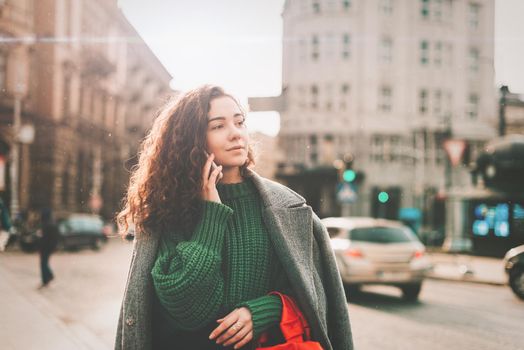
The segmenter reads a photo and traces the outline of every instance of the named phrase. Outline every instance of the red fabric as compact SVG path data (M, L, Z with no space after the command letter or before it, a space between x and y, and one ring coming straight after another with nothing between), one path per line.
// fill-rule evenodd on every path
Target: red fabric
M283 307L282 310L282 317L280 323L280 329L285 340L285 343L267 347L262 347L267 341L267 334L263 333L259 340L256 350L322 350L320 343L311 341L310 330L309 326L304 316L292 298L284 294L277 292L271 292L270 294L278 295L281 298Z

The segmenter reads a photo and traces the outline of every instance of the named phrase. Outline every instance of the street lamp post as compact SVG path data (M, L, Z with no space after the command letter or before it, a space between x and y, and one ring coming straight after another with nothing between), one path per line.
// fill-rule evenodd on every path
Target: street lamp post
M22 97L20 91L16 91L14 99L13 131L13 140L11 150L11 165L10 169L11 183L11 198L10 209L11 215L15 216L19 210L19 195L18 191L19 185L19 176L18 172L19 164L19 136L21 124L21 101Z
M506 132L506 120L505 115L506 97L509 92L509 90L508 86L504 85L500 88L501 97L500 95L499 108L499 136L504 136Z

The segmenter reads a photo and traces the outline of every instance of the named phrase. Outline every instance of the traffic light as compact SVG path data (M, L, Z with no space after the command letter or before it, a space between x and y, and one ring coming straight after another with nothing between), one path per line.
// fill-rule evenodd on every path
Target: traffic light
M343 173L343 177L344 181L348 182L352 183L351 182L355 181L356 177L356 173L354 170L350 169L345 169Z
M335 167L338 171L339 182L353 185L357 186L364 180L365 174L361 171L353 169L353 163L354 157L350 154L346 154L342 159L338 159L333 163Z
M343 171L343 178L344 182L350 183L353 184L358 185L364 180L365 176L363 172L361 171L351 169L347 169Z
M380 203L387 203L389 200L389 196L388 192L384 191L382 191L378 193L377 198Z

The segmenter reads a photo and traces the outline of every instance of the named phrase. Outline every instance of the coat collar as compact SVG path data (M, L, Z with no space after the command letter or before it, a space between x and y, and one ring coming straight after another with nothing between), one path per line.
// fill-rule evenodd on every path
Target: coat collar
M247 176L251 178L259 193L265 208L271 207L276 208L286 208L299 207L305 205L306 201L302 196L290 189L277 182L264 178L257 174L254 170L247 168L246 170Z

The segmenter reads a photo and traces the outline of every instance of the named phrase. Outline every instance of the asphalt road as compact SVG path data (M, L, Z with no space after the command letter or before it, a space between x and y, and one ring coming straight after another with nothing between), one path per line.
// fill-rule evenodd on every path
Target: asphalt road
M356 350L384 349L393 350L420 349L429 350L456 349L467 350L500 349L511 350L524 349L524 303L516 298L507 286L494 286L431 280L426 280L418 303L405 302L401 300L399 291L392 287L373 286L365 288L362 294L350 297L350 315Z
M386 349L463 350L502 349L509 350L524 349L524 303L516 298L507 287L429 280L424 284L419 303L404 302L400 298L400 292L391 287L367 287L359 295L351 295L349 308L356 350ZM56 277L51 286L38 292L52 305L50 313L70 327L80 325L100 340L101 348L112 349L120 304L131 254L132 244L113 239L99 251L84 250L76 252L59 252L50 259ZM0 255L0 263L16 277L17 289L36 289L39 283L38 255L19 252L8 252Z

